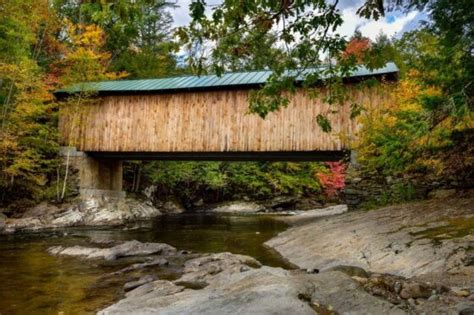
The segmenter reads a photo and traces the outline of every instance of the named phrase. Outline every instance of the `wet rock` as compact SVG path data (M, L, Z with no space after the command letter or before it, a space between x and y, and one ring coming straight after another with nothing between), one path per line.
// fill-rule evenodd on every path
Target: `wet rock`
M178 214L182 213L186 211L184 207L181 203L176 200L167 200L169 201L164 202L161 208L163 213L172 214Z
M122 269L114 273L115 274L119 274L136 270L143 269L148 267L165 266L169 264L168 260L163 258L157 258L150 261L142 263L137 263L130 266Z
M365 277L354 276L350 277L357 282L363 285L367 284L369 281L369 279Z
M401 282L400 281L396 281L394 284L393 288L395 293L398 294L401 292L403 286Z
M292 207L296 204L297 200L297 198L296 197L288 196L278 196L266 202L265 203L265 207L271 209L273 209L277 211L282 211L285 209ZM277 210L278 208L282 210Z
M0 233L4 231L6 227L5 218L0 215Z
M363 268L355 266L339 265L337 266L331 267L325 270L332 271L339 271L344 273L352 277L357 276L357 277L368 278L369 274Z
M23 218L36 217L44 216L49 215L54 215L63 211L65 211L55 205L44 202L43 202L25 211L22 216Z
M293 212L294 216L283 217L277 218L277 219L285 222L292 225L300 225L308 223L324 217L328 217L344 213L348 211L347 205L337 205L333 206L317 209L302 211Z
M454 288L452 288L452 292L456 295L460 297L468 297L470 295L470 291L466 289Z
M246 264L261 266L253 258L245 256L226 253L208 255L190 260L186 264L183 276L172 283L161 283L158 287L162 286L166 288L164 293L154 287L157 281L149 283L132 291L122 300L98 313L103 315L108 314L226 314L314 314L314 305L318 304L326 309L330 309L340 313L365 313L378 314L382 313L397 314L405 314L402 310L391 304L367 293L348 276L338 271L332 271L319 274L309 274L299 271L287 271L282 269L265 266L254 268ZM186 279L193 279L197 281L205 281L207 285L199 289L184 289L176 284L185 283ZM249 270L244 272L239 272L243 266L247 266Z
M456 309L459 315L474 315L474 304L471 304L463 302L456 305Z
M169 245L162 243L142 243L138 241L129 241L122 244L109 248L94 248L78 246L68 247L57 246L49 248L48 252L55 255L82 256L87 259L97 259L114 260L121 257L134 256L142 256L155 254L166 255L176 253L176 249Z
M469 272L469 245L472 241L472 236L459 232L460 237L448 237L442 241L442 246L432 240L433 232L438 233L439 227L449 226L449 230L456 231L456 226L448 225L452 222L463 222L471 216L474 210L474 199L464 198L454 198L442 203L437 200L429 200L402 205L395 205L372 211L355 211L316 220L304 220L303 213L283 219L294 226L268 241L264 244L275 250L291 263L302 269L315 268L322 270L339 265L358 266L367 270L410 278L418 275L453 272ZM449 218L449 222L443 219L439 218Z
M453 196L456 195L456 190L454 189L436 189L438 190L434 190L428 193L428 197L434 199L440 199L444 200L445 199Z
M102 196L98 197L91 196L80 200L76 203L71 205L64 205L60 207L44 203L26 211L22 218L14 219L10 219L6 221L6 227L18 231L33 231L43 229L76 226L108 226L119 225L140 220L149 219L161 215L160 210L156 208L148 202L144 202L129 198L115 198Z
M147 275L138 279L138 280L125 283L124 287L123 287L125 291L129 291L143 285L153 281L156 280L156 277L152 275Z
M252 202L239 201L235 201L233 202L229 202L218 206L214 208L209 209L207 210L211 212L224 213L252 213L259 212L265 210L265 207L259 204Z
M143 285L136 288L128 292L124 295L128 298L132 298L137 299L150 293L153 292L153 297L169 296L170 295L175 294L184 290L185 288L181 286L176 285L169 281L165 280L157 280Z
M428 287L422 284L418 283L408 283L404 285L400 293L400 297L404 299L417 298L427 298L431 296L432 292L432 290Z

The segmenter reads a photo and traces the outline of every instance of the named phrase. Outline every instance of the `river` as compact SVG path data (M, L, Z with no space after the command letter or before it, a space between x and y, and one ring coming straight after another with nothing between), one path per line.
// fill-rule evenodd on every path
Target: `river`
M58 245L67 246L81 245L86 246L95 246L90 243L111 240L138 240L144 242L163 242L182 249L198 252L221 252L225 251L253 256L265 265L286 267L285 263L274 253L264 247L263 243L285 229L285 225L269 216L253 215L240 216L236 215L212 215L186 214L173 216L163 216L153 221L142 222L126 228L82 228L66 229L47 232L0 236L0 314L82 314L93 313L116 300L122 293L121 279L104 280L104 276L123 267L123 263L119 262L109 263L93 261L86 261L75 258L53 256L47 253L47 248ZM180 271L164 268L158 275L161 279L175 279Z

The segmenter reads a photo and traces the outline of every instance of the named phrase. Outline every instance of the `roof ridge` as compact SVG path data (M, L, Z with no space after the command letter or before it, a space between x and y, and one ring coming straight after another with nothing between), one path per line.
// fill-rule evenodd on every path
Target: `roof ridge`
M219 88L242 86L256 86L264 84L268 79L272 70L256 70L253 71L226 72L219 76L216 74L194 75L183 75L158 78L142 79L116 80L88 82L78 83L55 92L55 94L66 94L75 93L86 90L101 92L135 92L158 91L183 90L189 90ZM396 73L399 71L394 62L388 62L382 67L370 70L366 66L360 65L346 77L348 78L360 77ZM301 72L322 70L323 66L309 68L301 68ZM296 73L295 81L302 81L301 73ZM287 72L297 71L299 69L294 69Z

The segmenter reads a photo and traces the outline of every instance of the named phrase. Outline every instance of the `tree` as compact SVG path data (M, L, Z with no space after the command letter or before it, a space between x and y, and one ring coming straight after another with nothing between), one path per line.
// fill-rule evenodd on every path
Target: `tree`
M264 87L250 96L249 109L263 118L270 112L288 104L285 92L294 92L294 77L298 74L304 81L304 86L310 86L318 79L331 89L341 90L340 78L352 71L356 62L355 58L339 58L336 65L331 64L319 73L302 71L321 65L321 56L328 56L330 61L340 56L346 47L344 39L337 34L337 29L342 23L341 12L337 9L338 2L313 0L297 1L245 1L227 0L214 7L211 16L206 16L206 0L194 0L190 5L191 14L193 19L189 27L179 29L178 34L190 47L212 45L213 51L212 70L218 74L226 70L226 60L237 58L247 51L252 51L261 44L258 40L263 34L276 33L275 42L285 47L283 57L270 60L268 66L273 72ZM472 107L473 83L473 65L472 50L474 22L472 10L466 10L470 5L469 0L454 1L444 0L366 0L357 12L363 17L377 19L384 15L386 10L401 9L426 9L431 19L425 28L440 38L439 42L443 58L436 65L444 94L443 99L430 99L431 106L439 107L446 114L465 115L467 109ZM194 56L192 64L197 72L202 71L209 54L200 53ZM339 104L343 94L335 92L326 100L331 104ZM328 120L318 116L318 123L327 130ZM451 68L449 64L458 66L458 71L450 74ZM368 61L368 67L376 66Z
M54 13L49 10L48 1L25 1L0 1L0 41L2 48L0 55L0 107L1 111L0 142L0 197L2 203L10 201L16 197L28 197L29 202L48 194L47 187L53 181L57 163L57 109L50 92L53 87L48 79L49 73L40 66L46 51L55 51L58 44L51 35L58 29Z
M350 39L347 44L345 49L342 54L342 58L354 58L357 63L363 63L367 59L366 55L369 51L371 47L371 43L369 38L363 37L360 31L356 30L354 34Z
M166 9L173 5L163 0L131 0L109 1L86 1L66 0L55 0L54 5L61 16L68 19L73 24L81 24L96 25L103 30L105 37L104 50L111 54L110 63L110 69L117 72L125 71L129 74L129 78L144 78L168 75L176 71L176 62L173 54L178 48L176 44L172 42L171 37L172 18Z
M69 139L68 147L74 146L75 139L71 138L80 124L81 118L81 113L95 100L88 98L94 95L94 91L87 86L88 82L119 79L128 75L124 72L112 72L108 71L111 54L103 49L105 45L105 34L99 26L95 25L73 24L66 20L66 36L68 44L68 48L63 59L60 64L63 70L61 80L66 86L74 83L79 86L79 93L70 97L62 103L62 114L67 120ZM67 149L66 159L64 176L60 195L58 191L58 199L61 200L65 199L69 170L71 148Z

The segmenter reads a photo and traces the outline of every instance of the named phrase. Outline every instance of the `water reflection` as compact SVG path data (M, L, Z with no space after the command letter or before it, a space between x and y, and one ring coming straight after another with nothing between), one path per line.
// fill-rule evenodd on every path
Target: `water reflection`
M130 240L134 239L144 242L165 242L178 248L201 252L220 252L225 251L253 256L265 264L275 266L285 266L278 256L263 247L263 243L284 229L285 225L266 216L242 216L180 215L178 216L164 216L152 222L143 222L127 228L89 229L74 229L45 233L0 237L0 314L57 314L61 311L65 314L77 314L92 313L110 303L121 294L121 287L113 283L99 281L103 275L122 268L117 264L105 264L98 262L86 262L73 258L51 256L45 252L48 247L58 245L68 246L79 245L90 246L90 241L113 240Z

